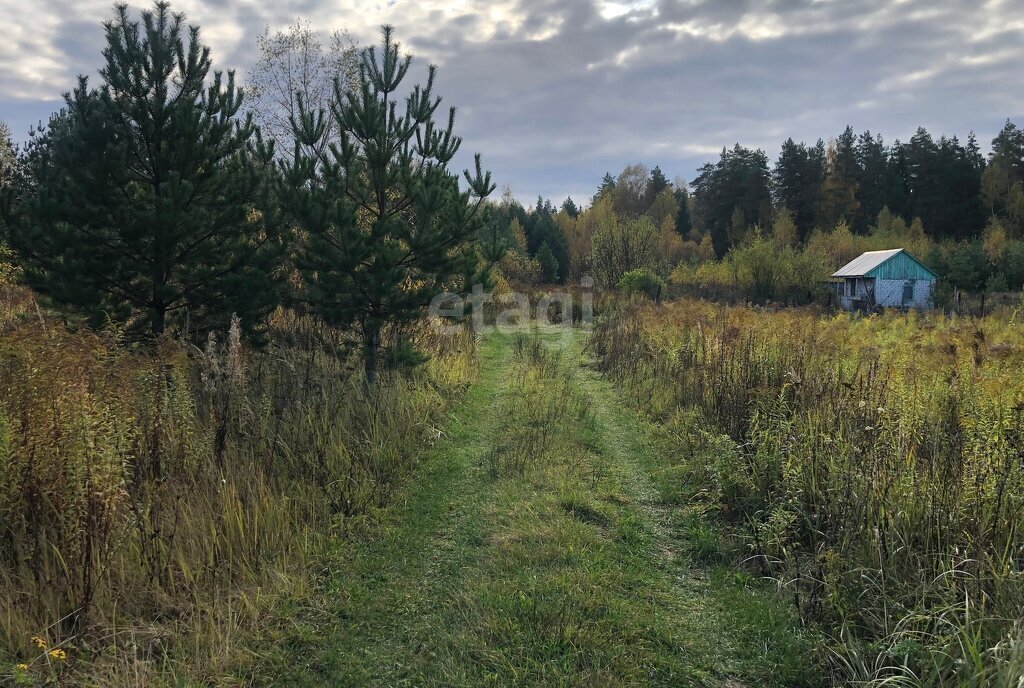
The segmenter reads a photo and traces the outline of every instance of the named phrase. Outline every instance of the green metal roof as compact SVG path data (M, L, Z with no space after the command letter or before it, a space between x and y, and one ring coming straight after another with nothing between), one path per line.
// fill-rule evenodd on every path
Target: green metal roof
M890 249L892 250L866 252L838 270L832 276L837 278L856 277L871 277L881 279L935 280L938 276L910 254L903 249Z

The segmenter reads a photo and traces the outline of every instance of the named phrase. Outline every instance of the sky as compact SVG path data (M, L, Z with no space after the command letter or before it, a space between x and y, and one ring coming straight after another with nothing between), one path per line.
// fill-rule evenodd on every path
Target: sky
M241 77L256 58L256 36L266 27L283 28L298 16L323 29L345 29L363 47L377 41L380 24L393 24L398 38L415 59L411 77L422 78L427 64L438 65L437 93L458 109L456 131L464 138L457 164L465 168L478 151L497 184L525 201L541 195L558 203L567 196L586 202L607 172L615 174L634 161L659 166L671 178L693 179L699 166L735 143L763 148L773 161L786 137L812 142L837 136L846 125L905 140L921 125L936 135L977 133L984 150L1008 117L1024 127L1024 0L471 0L174 0L171 7L201 27L203 41L211 47L215 69L235 69ZM22 0L0 0L6 31L0 46L0 118L23 140L30 126L49 117L78 74L93 75L102 62L103 22L113 12L109 0L43 0L30 7Z

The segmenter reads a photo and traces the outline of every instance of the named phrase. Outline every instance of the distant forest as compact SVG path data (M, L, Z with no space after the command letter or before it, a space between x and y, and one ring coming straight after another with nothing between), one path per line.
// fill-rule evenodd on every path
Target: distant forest
M747 247L759 237L773 236L775 248L807 248L816 235L865 250L898 242L923 254L919 256L957 287L973 291L985 288L1020 289L1024 278L1024 214L1024 131L1008 120L985 154L972 132L964 144L956 136L935 138L922 127L906 142L888 143L868 130L859 135L849 126L833 140L808 144L787 139L773 165L764 151L737 145L722 150L719 160L702 165L693 181L671 180L658 166L628 165L617 177L606 173L586 213L570 197L558 208L541 197L533 208L525 208L508 195L492 209L491 228L520 243L524 260L536 259L541 281L562 281L593 268L593 235L602 221L585 216L594 212L605 219L610 211L616 223L651 220L645 234L658 238L650 265L628 262L624 268L648 267L667 278L676 266L727 259L731 251Z
M815 228L832 228L844 219L855 233L865 233L884 207L909 223L919 217L928 236L936 240L969 238L981 234L989 217L1000 217L1018 235L1024 215L1024 198L1020 185L1024 178L1024 132L1009 120L995 138L987 161L973 132L963 145L956 136L935 138L922 127L907 141L886 145L882 137L866 131L858 136L849 125L835 140L826 145L820 138L813 146L789 138L782 144L781 154L770 171L764 152L739 146L723 150L719 162L705 164L692 182L696 226L711 235L717 255L721 256L737 241L739 231L753 224L768 226L775 211L785 207L792 213L800 241L805 241Z

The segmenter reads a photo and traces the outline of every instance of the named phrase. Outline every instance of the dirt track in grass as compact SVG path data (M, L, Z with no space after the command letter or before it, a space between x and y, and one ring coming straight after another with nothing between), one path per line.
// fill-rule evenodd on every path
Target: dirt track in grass
M667 467L655 431L619 402L612 386L589 366L580 332L553 328L542 332L492 333L480 346L480 375L401 494L365 534L341 540L328 557L319 593L297 609L292 632L281 644L276 683L288 685L455 686L795 686L820 684L807 649L810 642L775 596L724 568L699 566L688 557L687 534L693 526L661 497L657 475Z

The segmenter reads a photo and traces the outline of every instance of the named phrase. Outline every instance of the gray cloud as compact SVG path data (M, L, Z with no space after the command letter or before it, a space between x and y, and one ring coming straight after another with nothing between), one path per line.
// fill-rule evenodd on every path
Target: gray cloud
M786 136L811 141L836 135L846 124L906 140L920 124L937 133L966 135L973 128L984 145L1008 117L1020 120L1024 113L1024 5L1018 0L763 0L418 0L302 0L269 5L183 0L174 4L202 27L218 66L243 69L255 59L255 37L265 25L283 26L294 13L311 19L316 26L346 28L363 44L373 43L379 23L395 23L399 37L421 60L440 65L438 92L459 109L458 128L465 141L459 163L468 164L471 152L480 151L499 184L509 184L520 198L590 196L605 171L615 172L638 159L688 179L723 146L737 142L765 148L772 157ZM0 7L13 22L13 33L0 49L0 115L18 131L46 116L78 72L90 73L100 65L101 21L110 14L106 0L53 0L36 12L15 11L15 0L0 0Z

